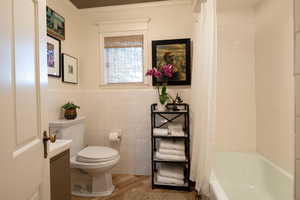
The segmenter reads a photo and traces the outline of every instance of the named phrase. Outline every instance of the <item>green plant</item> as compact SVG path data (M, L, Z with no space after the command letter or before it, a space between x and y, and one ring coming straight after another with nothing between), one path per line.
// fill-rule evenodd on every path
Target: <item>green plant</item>
M167 89L166 85L163 85L163 86L160 93L159 88L158 86L159 98L161 104L165 104L165 103L169 98L167 91Z
M80 106L78 106L71 102L67 102L66 104L61 107L66 110L75 109L80 109Z

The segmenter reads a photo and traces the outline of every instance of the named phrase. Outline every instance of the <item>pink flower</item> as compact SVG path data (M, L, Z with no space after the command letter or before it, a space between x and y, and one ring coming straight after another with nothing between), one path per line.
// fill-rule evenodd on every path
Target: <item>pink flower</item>
M163 73L166 77L171 78L173 75L173 65L169 64L165 64L167 65L163 65L161 68Z
M161 76L161 72L157 71L155 71L154 74L155 77L159 79Z
M160 78L161 78L162 73L155 68L151 69L146 72L146 76L153 76L159 79Z
M155 72L155 69L151 69L146 72L146 76L153 76Z

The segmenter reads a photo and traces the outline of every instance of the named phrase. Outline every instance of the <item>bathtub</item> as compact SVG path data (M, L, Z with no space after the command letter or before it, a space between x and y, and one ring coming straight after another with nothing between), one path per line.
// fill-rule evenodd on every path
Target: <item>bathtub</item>
M222 152L224 153L216 153L213 170L210 182L211 192L211 200L293 200L293 177L289 174L266 159L258 154L253 153Z

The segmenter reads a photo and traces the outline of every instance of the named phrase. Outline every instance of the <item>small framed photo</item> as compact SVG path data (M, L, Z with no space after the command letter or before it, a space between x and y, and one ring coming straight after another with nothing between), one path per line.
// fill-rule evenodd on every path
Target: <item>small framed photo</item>
M63 17L47 6L46 10L47 16L47 33L52 36L61 40L65 40L65 21L64 17Z
M176 39L174 40L166 40L152 41L152 64L154 68L160 69L160 67L166 64L170 64L173 65L174 69L173 77L168 80L168 85L191 85L191 39ZM154 77L153 80L153 85L160 85L163 83Z
M67 54L62 54L62 81L67 83L78 84L78 59Z
M48 72L48 76L57 77L58 79L61 75L61 41L49 35L47 37L47 60Z

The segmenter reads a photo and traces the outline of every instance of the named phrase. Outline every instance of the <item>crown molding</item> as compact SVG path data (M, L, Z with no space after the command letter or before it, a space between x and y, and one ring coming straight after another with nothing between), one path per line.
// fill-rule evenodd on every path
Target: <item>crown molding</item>
M111 6L94 8L80 9L79 12L82 15L86 15L93 14L101 12L105 12L122 11L130 9L135 9L151 7L169 6L178 5L192 5L193 1L194 0L167 0L165 1L153 2L134 4L125 5L115 6Z
M142 18L138 19L131 19L123 20L105 21L100 21L96 22L96 24L99 28L99 32L101 33L114 32L133 31L143 30L147 30L148 29L148 25L151 20L151 18Z
M133 23L149 23L151 20L151 18L142 18L138 19L130 19L118 20L104 21L100 21L95 24L97 25L101 25L116 24L122 24L126 23L124 24Z

